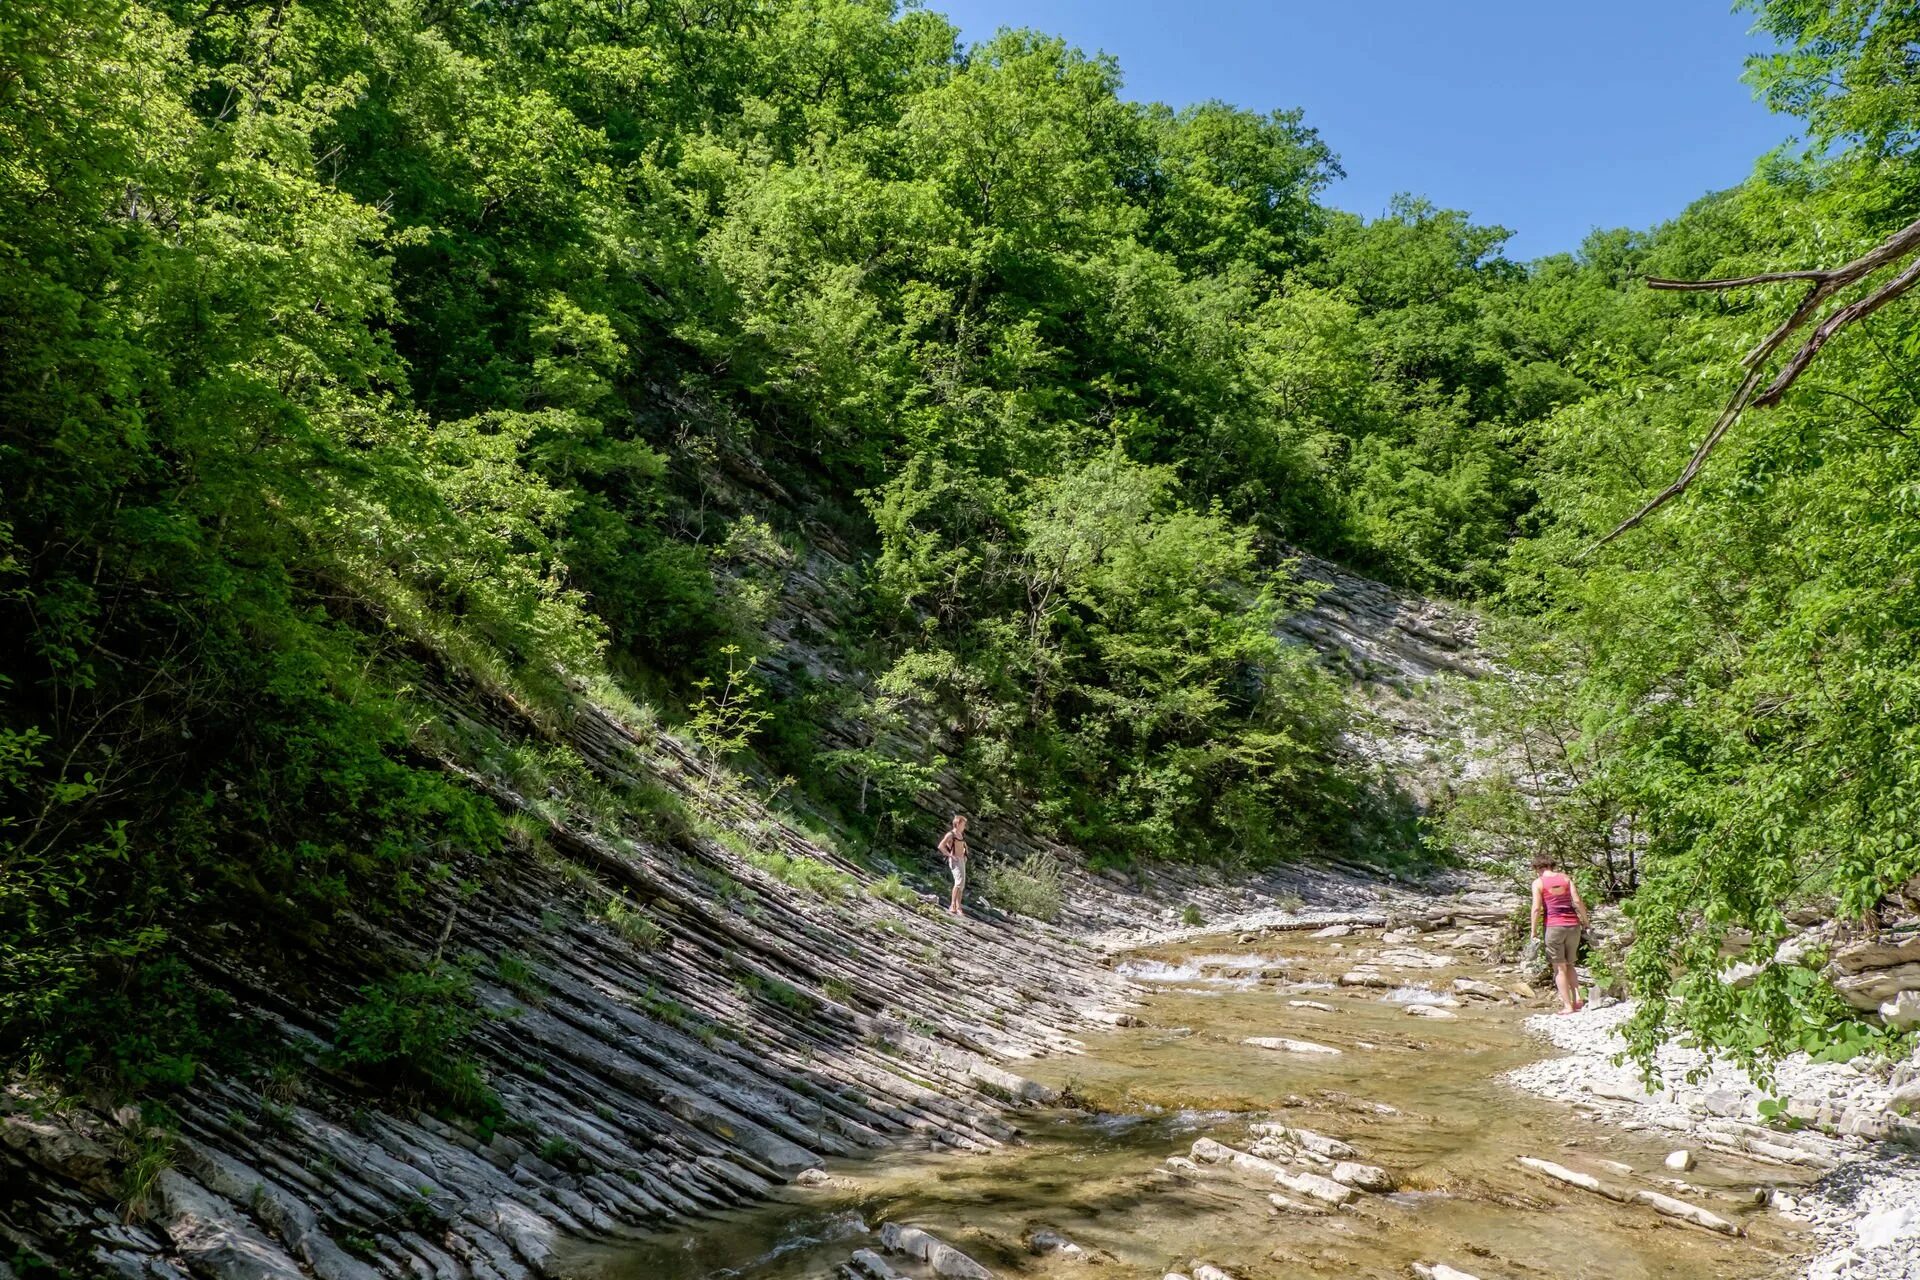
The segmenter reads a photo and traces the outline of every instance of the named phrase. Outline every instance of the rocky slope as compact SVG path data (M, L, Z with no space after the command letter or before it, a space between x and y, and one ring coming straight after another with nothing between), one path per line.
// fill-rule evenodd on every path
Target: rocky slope
M566 1236L617 1237L751 1198L831 1157L912 1141L975 1150L1017 1138L1010 1114L1049 1095L1018 1072L1023 1058L1076 1051L1075 1033L1123 1018L1134 988L1102 959L1105 950L1232 917L1284 926L1415 910L1418 896L1349 867L1300 868L1238 883L1192 871L1094 875L1064 853L1069 909L1058 927L995 914L957 921L933 906L938 884L876 877L761 803L750 780L720 779L678 739L623 720L584 696L563 725L449 678L433 695L441 762L517 814L518 852L460 869L403 920L362 921L301 962L296 982L243 951L209 947L194 960L208 985L230 994L259 1066L208 1074L170 1103L169 1122L13 1078L0 1098L0 1280L11 1280L6 1259L56 1258L80 1270L126 1277L363 1280L385 1275L491 1280L544 1274ZM463 967L485 1015L468 1039L504 1117L492 1124L367 1087L328 1052L335 1020L395 964ZM1293 629L1383 698L1417 706L1433 673L1468 669L1468 635L1443 629L1444 616L1324 566L1333 588ZM787 609L774 627L782 662L819 680L846 680L820 657L843 566L824 552L780 567ZM562 748L586 766L593 788L500 764ZM1003 852L1043 847L1009 821L992 832ZM649 807L603 801L652 794Z

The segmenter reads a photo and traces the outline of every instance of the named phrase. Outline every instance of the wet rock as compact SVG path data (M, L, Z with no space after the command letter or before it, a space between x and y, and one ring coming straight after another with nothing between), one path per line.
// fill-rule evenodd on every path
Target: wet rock
M1344 1205L1355 1199L1357 1194L1354 1189L1317 1174L1307 1172L1297 1173L1282 1171L1275 1178L1277 1184L1293 1192L1334 1205Z
M1457 1018L1457 1014L1450 1009L1438 1005L1428 1004L1407 1005L1403 1011L1407 1015L1431 1019L1448 1020Z
M1267 1198L1270 1204L1276 1211L1293 1214L1320 1215L1327 1212L1326 1206L1311 1204L1276 1193L1269 1193Z
M1444 1263L1413 1263L1410 1268L1414 1276L1421 1280L1480 1280L1476 1275L1459 1270Z
M1371 969L1360 968L1342 974L1338 980L1339 985L1349 987L1380 988L1391 988L1400 984L1394 979Z
M1369 1192L1382 1193L1393 1191L1398 1186L1392 1175L1380 1167L1343 1160L1334 1166L1331 1175L1334 1181Z
M1671 1152L1665 1159L1665 1167L1676 1172L1687 1172L1692 1170L1696 1164L1695 1158L1691 1151L1682 1149Z
M901 1273L876 1252L865 1248L854 1252L849 1261L842 1269L844 1273L858 1280L902 1280Z
M1328 1013L1334 1012L1333 1007L1322 1002L1302 999L1303 1000L1288 1000L1288 1006L1295 1008L1305 1008Z
M1308 1055L1338 1055L1342 1050L1314 1042L1280 1037L1249 1037L1241 1042L1247 1045L1274 1051Z
M833 1181L832 1176L825 1170L817 1167L803 1170L794 1176L793 1181L794 1185L805 1187L818 1187L830 1185Z
M992 1273L972 1258L921 1229L890 1222L880 1226L879 1240L886 1250L926 1262L935 1274L948 1280L993 1280Z
M1404 947L1381 952L1376 958L1377 963L1386 967L1432 969L1448 967L1456 962L1452 958L1416 948Z
M1349 1144L1311 1130L1275 1124L1259 1124L1252 1127L1252 1131L1262 1136L1282 1139L1304 1150L1331 1159L1345 1159L1357 1156L1357 1150Z
M1232 1274L1218 1267L1208 1264L1203 1264L1195 1267L1193 1274L1193 1280L1237 1280Z
M1206 1138L1200 1138L1193 1143L1191 1153L1194 1160L1202 1164L1224 1164L1242 1172L1268 1180L1280 1171L1280 1166L1267 1159Z
M1457 994L1472 996L1497 1001L1504 1000L1509 993L1491 983L1475 979L1462 977L1452 980L1452 990Z
M1028 1247L1032 1253L1043 1256L1052 1255L1079 1261L1091 1261L1090 1256L1085 1249L1061 1233L1050 1229L1036 1230L1029 1238Z

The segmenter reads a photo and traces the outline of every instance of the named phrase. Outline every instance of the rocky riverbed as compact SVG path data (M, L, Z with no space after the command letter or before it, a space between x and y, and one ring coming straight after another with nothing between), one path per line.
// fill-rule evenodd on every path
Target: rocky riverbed
M1862 1144L1771 1127L1665 1129L1618 1097L1612 1080L1574 1096L1571 1061L1598 1063L1618 1009L1565 1020L1537 1016L1545 1002L1499 959L1482 917L1503 909L1497 899L1467 893L1385 926L1358 920L1307 930L1283 921L1118 954L1115 968L1144 992L1129 1025L1088 1039L1082 1053L1029 1065L1057 1100L1020 1118L1021 1141L982 1154L911 1154L828 1164L766 1208L727 1216L714 1227L570 1254L566 1273L587 1280L797 1280L801 1277L1071 1276L1093 1261L1108 1275L1203 1280L1355 1275L1623 1277L1899 1276L1901 1217L1886 1162ZM1832 1270L1842 1230L1870 1246L1843 1264L1881 1270ZM1547 1033L1584 1047L1570 1059L1539 1061ZM1849 1177L1865 1188L1850 1208L1841 1189ZM1565 1096L1540 1097L1549 1081L1566 1080ZM1684 1097L1671 1121L1694 1110Z
M1530 1092L1560 1101L1631 1132L1665 1134L1689 1162L1710 1151L1820 1173L1804 1191L1775 1193L1772 1204L1783 1216L1808 1223L1821 1247L1802 1272L1810 1280L1913 1280L1920 1275L1920 1112L1920 1054L1908 1061L1815 1062L1802 1052L1781 1062L1770 1085L1762 1088L1736 1067L1674 1044L1657 1054L1664 1087L1647 1091L1636 1068L1614 1062L1625 1047L1617 1032L1632 1006L1619 1004L1566 1016L1554 1014L1529 1018L1528 1028L1564 1054L1521 1067L1507 1078Z

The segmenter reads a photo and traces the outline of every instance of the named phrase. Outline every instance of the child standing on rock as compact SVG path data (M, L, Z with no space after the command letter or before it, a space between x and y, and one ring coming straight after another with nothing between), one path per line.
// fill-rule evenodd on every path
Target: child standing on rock
M949 909L950 914L963 915L962 898L965 888L968 852L966 837L968 818L962 814L954 814L949 830L943 835L938 845L939 851L946 857L952 877L952 888Z
M1557 869L1556 860L1550 853L1540 852L1533 858L1533 866L1538 874L1532 886L1530 942L1538 939L1544 911L1545 923L1545 951L1553 970L1555 985L1562 1000L1562 1014L1573 1014L1585 1006L1577 997L1576 964L1582 929L1588 921L1588 911L1571 879Z

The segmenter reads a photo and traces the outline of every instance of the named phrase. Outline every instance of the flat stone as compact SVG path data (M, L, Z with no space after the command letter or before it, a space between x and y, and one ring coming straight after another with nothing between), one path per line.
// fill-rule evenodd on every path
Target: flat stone
M1415 1262L1410 1267L1413 1274L1420 1280L1480 1280L1477 1276L1460 1270L1443 1263L1421 1263Z
M1835 978L1832 985L1837 994L1855 1008L1876 1011L1881 1004L1893 1002L1903 992L1920 990L1920 962L1911 962L1892 967L1867 969L1857 973Z
M1316 939L1329 939L1346 937L1353 933L1352 926L1343 924L1335 924L1322 929L1309 936Z
M1280 1166L1269 1160L1210 1139L1200 1138L1193 1143L1191 1153L1193 1160L1203 1164L1222 1164L1264 1179L1270 1179L1280 1171Z
M1311 1055L1337 1055L1342 1051L1337 1048L1308 1041L1279 1037L1249 1037L1241 1042L1254 1047L1275 1051Z
M1450 1009L1441 1006L1429 1004L1407 1005L1403 1011L1406 1015L1432 1019L1448 1020L1457 1018L1457 1014Z
M1318 1011L1330 1013L1334 1012L1333 1007L1322 1002L1311 1000L1288 1000L1289 1007L1312 1009Z
M1909 964L1920 964L1920 930L1903 937L1891 934L1880 935L1835 949L1830 956L1830 965L1839 973L1851 975L1874 969L1886 969Z
M1452 990L1457 994L1473 996L1493 1000L1504 1000L1509 993L1491 983L1471 978L1455 978L1452 982Z
M1328 1212L1325 1206L1311 1204L1276 1193L1269 1193L1267 1198L1271 1206L1279 1212L1311 1215L1320 1215Z

